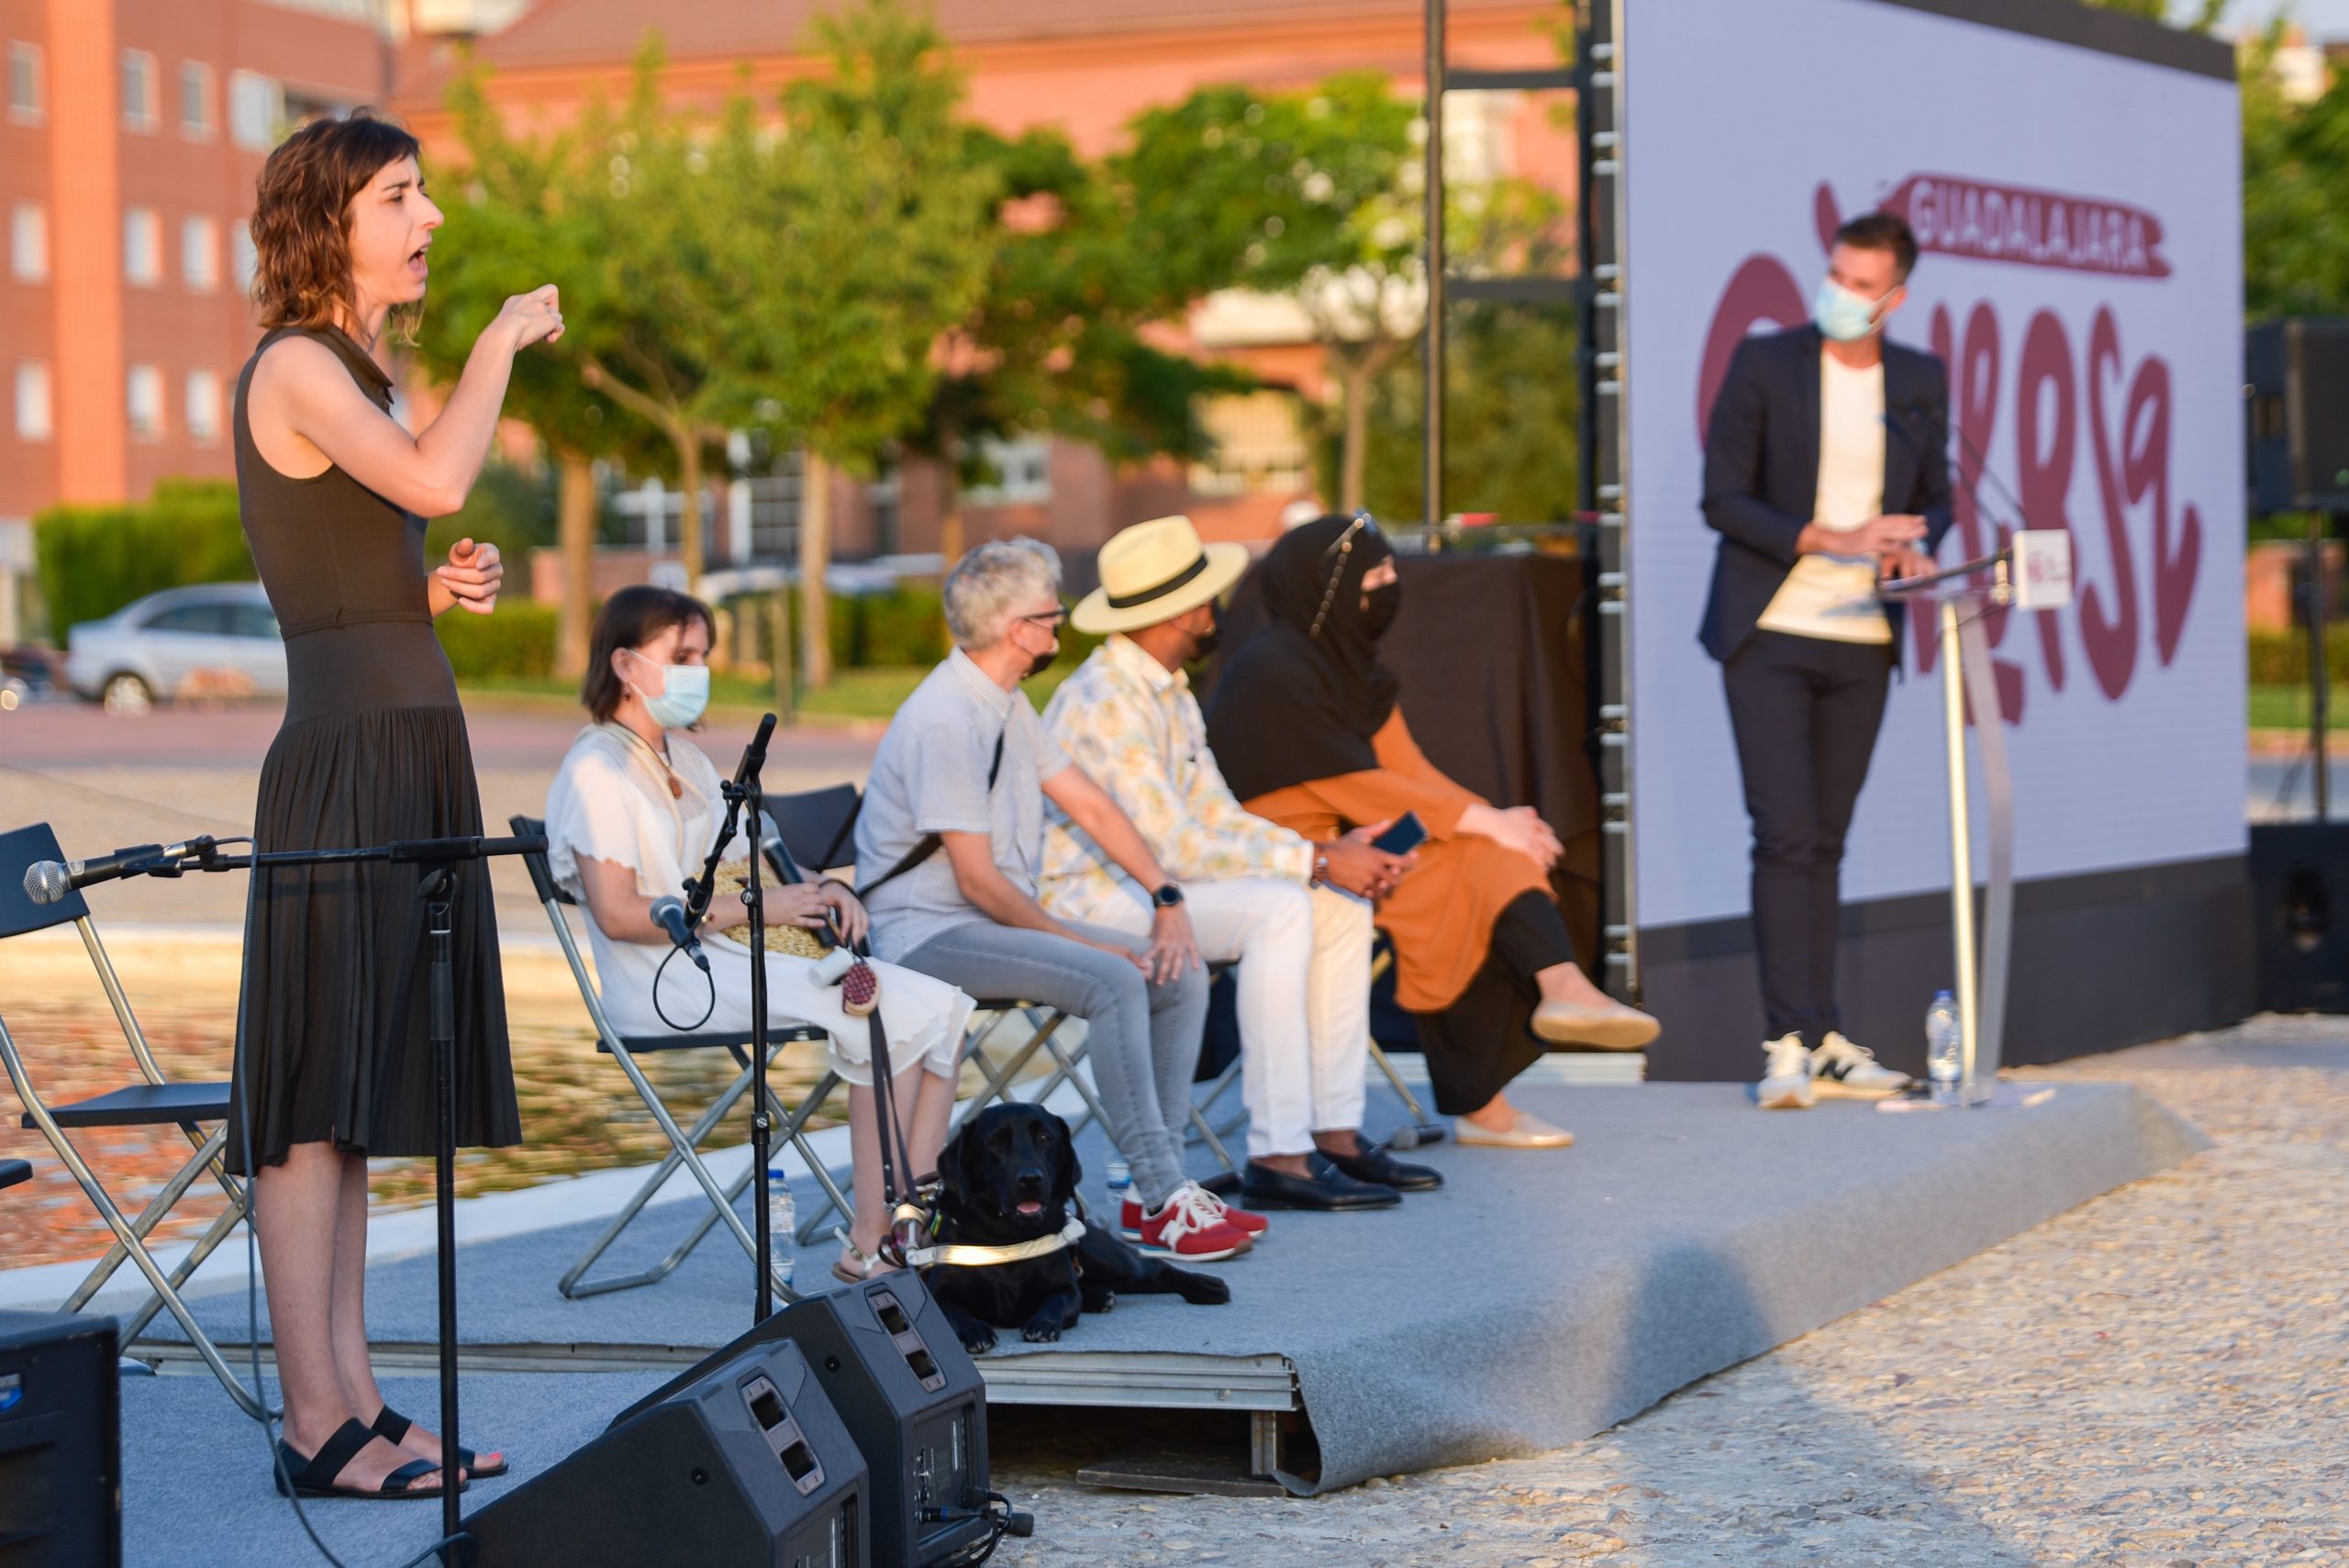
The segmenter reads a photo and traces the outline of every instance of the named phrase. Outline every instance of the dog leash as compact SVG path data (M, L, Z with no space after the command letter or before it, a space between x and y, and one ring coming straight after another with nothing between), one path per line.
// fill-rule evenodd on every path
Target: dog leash
M1072 1217L1058 1232L1021 1242L995 1245L944 1243L907 1250L903 1256L906 1265L918 1269L940 1265L968 1267L990 1267L1044 1256L1071 1248L1085 1236L1086 1228L1084 1220Z

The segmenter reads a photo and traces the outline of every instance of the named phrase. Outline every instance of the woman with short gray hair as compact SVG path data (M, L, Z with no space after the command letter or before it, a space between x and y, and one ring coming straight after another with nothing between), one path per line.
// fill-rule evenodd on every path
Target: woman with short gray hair
M1053 662L1067 609L1058 599L1058 557L1046 544L1022 539L981 544L956 562L942 588L946 614L958 645L900 706L876 752L856 828L857 864L877 955L983 996L1017 996L1087 1020L1089 1057L1113 1140L1131 1166L1135 1195L1118 1218L1120 1229L1148 1251L1202 1262L1244 1252L1266 1222L1224 1204L1184 1175L1180 1154L1207 1011L1208 985L1181 894L1116 801L1070 760L1043 727L1019 684ZM1047 797L1118 866L1155 895L1149 937L1053 919L1035 899Z

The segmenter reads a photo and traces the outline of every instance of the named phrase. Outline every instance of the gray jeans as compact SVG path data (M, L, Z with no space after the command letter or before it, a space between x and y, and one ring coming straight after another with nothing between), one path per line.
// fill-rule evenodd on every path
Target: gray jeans
M979 999L1016 998L1060 1009L1087 1021L1089 1062L1114 1141L1130 1165L1136 1196L1152 1210L1163 1205L1185 1178L1180 1157L1192 1084L1208 1006L1208 980L1197 967L1165 984L1150 982L1133 963L1057 935L981 920L958 925L921 943L898 960L904 966L934 976ZM1069 923L1089 938L1142 951L1145 942L1108 928Z

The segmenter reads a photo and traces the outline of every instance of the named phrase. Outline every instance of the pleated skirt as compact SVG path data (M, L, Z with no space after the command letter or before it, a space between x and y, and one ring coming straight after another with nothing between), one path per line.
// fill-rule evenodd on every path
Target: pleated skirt
M429 948L418 865L373 862L260 870L251 886L228 1155L233 1171L283 1162L293 1145L313 1141L371 1156L429 1156L436 1147ZM256 806L254 839L262 851L343 849L482 832L482 817L462 710L449 703L305 713L297 702L263 762ZM484 862L456 867L452 906L456 1143L461 1147L506 1146L520 1142L490 880ZM243 1146L249 1116L251 1160Z

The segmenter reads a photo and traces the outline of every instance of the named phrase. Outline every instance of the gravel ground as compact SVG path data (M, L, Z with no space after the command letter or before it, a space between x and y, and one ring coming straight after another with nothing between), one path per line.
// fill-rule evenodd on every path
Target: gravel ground
M2349 1020L2266 1017L2231 1030L2041 1070L2034 1075L2131 1080L2203 1127L2218 1146L2174 1171L2111 1194L1775 1351L1692 1385L1635 1419L1566 1450L1367 1485L1311 1501L1152 1496L1095 1489L1074 1481L1082 1440L1018 1441L1019 1462L996 1468L997 1485L1039 1516L1035 1540L1008 1542L996 1561L1018 1564L1508 1565L1931 1568L2076 1563L2128 1568L2266 1568L2281 1563L2349 1564Z

